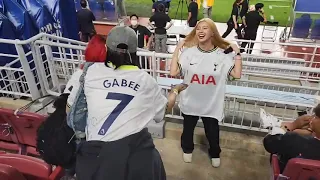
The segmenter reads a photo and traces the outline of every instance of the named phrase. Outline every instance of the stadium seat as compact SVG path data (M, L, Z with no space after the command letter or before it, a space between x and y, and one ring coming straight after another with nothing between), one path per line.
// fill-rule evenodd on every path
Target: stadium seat
M109 20L117 20L115 9L115 5L114 5L112 0L105 0L104 3L104 11L105 17Z
M0 179L3 180L26 180L24 176L16 169L13 167L9 165L4 164L0 164Z
M271 179L278 180L286 179L295 180L305 180L316 179L320 179L320 161L311 160L299 158L296 158L290 159L285 168L283 173L281 175L280 172L279 163L278 159L276 155L273 155L272 160L272 166L273 178Z
M12 129L12 126L5 120L7 119L5 115L0 111L0 149L14 151L18 151L20 150L20 146L16 143L17 141L16 135Z
M0 108L0 112L1 116L2 117L11 125L13 130L16 135L17 139L15 140L13 139L15 143L20 144L25 146L25 147L22 153L23 154L28 153L26 154L39 155L36 151L36 136L37 130L41 123L45 120L45 116L40 115L38 114L26 112L21 113L16 116L15 114L14 116L14 111L9 109Z
M0 164L3 164L11 166L18 170L21 173L25 176L27 180L57 180L61 178L64 174L63 168L59 167L55 168L53 172L52 170L52 166L47 164L42 160L34 157L23 155L16 154L12 154L6 153L8 154L0 154Z
M105 17L104 16L103 4L95 0L88 0L89 7L90 9L93 13L96 19L97 20L101 20Z
M295 19L294 25L292 31L292 37L299 38L307 38L309 34L310 28L312 23L312 19L311 19L309 14L304 14L299 18Z
M314 27L312 28L311 35L311 39L319 40L320 38L320 19L318 19L314 21Z

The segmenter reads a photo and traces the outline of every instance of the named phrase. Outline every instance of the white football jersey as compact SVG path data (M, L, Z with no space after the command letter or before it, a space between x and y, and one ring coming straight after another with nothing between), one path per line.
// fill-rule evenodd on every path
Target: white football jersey
M74 89L78 90L80 83L79 84L79 79L82 74L82 69L77 69L79 70L75 71L68 82L64 91L64 93L68 93L70 94L67 101L68 106L73 104L76 94L77 93L71 93L73 89Z
M160 121L164 118L165 110L166 110L167 98L161 93L161 89L153 78L148 73L133 66L123 66L115 70L107 67L102 63L96 63L90 66L85 77L85 83L84 90L88 106L88 115L86 131L86 135L87 141L97 140L100 141L114 141L128 136L141 131L152 120ZM78 90L74 86L70 95L71 99ZM68 103L73 103L73 101L68 101Z
M184 78L183 82L189 85L187 89L181 92L179 106L182 112L187 115L191 115L203 117L211 117L216 119L219 121L223 120L224 115L223 111L224 107L224 100L226 88L226 82L228 79L230 73L234 66L233 59L231 55L224 54L223 50L217 48L210 51L204 51L197 47L193 47L184 49L179 58L180 67L180 71Z

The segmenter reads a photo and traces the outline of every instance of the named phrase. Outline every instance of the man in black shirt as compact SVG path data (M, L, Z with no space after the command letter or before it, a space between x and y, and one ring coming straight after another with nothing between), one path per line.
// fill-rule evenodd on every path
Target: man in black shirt
M149 29L146 28L146 27L139 24L139 17L135 14L134 14L130 16L130 23L131 23L130 27L136 32L138 39L138 46L139 48L150 49L151 43L153 40L153 36ZM148 62L144 56L142 56L140 60L141 60L141 67L144 69L148 68Z
M245 32L244 39L247 40L256 40L256 39L258 28L261 22L267 22L266 17L263 10L264 5L261 3L257 3L255 6L255 11L251 11L246 14L243 18L243 23L245 27ZM250 43L250 45L247 51L247 53L251 54L254 46L254 43ZM243 42L241 45L241 52L242 52L246 51L244 50L248 43L249 42ZM261 12L261 16L260 14Z
M243 1L244 0L235 0L231 14L231 16L227 23L228 27L226 31L222 36L222 38L224 38L228 36L231 32L234 28L238 36L239 37L243 36L241 34L241 33L238 22L237 23L240 10L240 6Z
M241 32L244 28L245 27L243 21L244 16L246 15L249 9L249 0L243 0L242 4L241 5L241 9L239 14L242 22L242 26L241 24L239 31ZM244 37L240 37L239 39L243 38Z
M191 1L188 7L188 20L187 20L189 27L195 27L197 22L198 10L198 4L194 1L196 0L189 0Z
M264 138L263 143L266 150L267 151L272 154L277 154L279 158L279 166L282 173L288 161L292 158L302 158L316 160L320 160L320 103L313 109L314 115L304 115L299 117L293 122L282 122L278 121L277 118L264 114L260 114L262 123L264 127L272 126L271 134L269 134Z
M173 24L171 21L171 19L165 12L165 7L163 4L159 4L158 8L159 12L155 12L155 13L149 20L149 25L154 28L155 28L155 51L161 53L167 53L167 48L166 44L167 40L167 32L166 30L170 28ZM150 23L153 22L155 23L155 27ZM166 27L168 22L170 23L168 27Z
M130 21L131 25L129 26L136 32L138 39L138 47L141 48L149 49L152 41L153 40L153 36L149 29L146 28L146 27L139 24L139 17L135 14L134 14L130 16Z
M79 29L79 34L81 38L82 41L87 42L88 42L91 37L96 33L93 23L94 20L95 22L95 17L93 13L88 9L87 8L87 1L85 0L81 0L80 4L82 8L82 9L77 12L77 18Z

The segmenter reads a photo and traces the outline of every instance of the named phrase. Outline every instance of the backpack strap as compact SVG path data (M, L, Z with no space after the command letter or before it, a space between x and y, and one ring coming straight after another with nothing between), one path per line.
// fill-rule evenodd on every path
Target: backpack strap
M79 79L79 83L80 83L74 102L71 107L70 113L68 115L67 120L68 124L74 131L77 138L84 138L85 136L85 131L87 119L87 103L84 92L85 78L88 68L94 63L85 63L83 70L83 72Z

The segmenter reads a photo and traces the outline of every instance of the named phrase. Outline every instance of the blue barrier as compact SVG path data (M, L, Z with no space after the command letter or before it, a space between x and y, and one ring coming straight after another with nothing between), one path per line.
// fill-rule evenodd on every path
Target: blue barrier
M34 36L39 33L39 29L36 28L33 23L31 18L26 10L14 0L3 0L5 9L5 13L4 14L13 24L16 30L16 36L20 39L26 40Z
M17 2L26 9L27 9L30 16L32 20L34 25L42 32L50 34L57 35L58 34L57 30L59 30L55 27L57 27L55 19L53 18L50 12L47 8L41 1L35 0L18 0Z
M54 28L60 29L62 36L68 38L76 40L79 40L80 38L78 34L79 31L78 28L76 13L75 4L74 0L41 0L44 4L49 10L51 14L54 18L57 23L56 27Z

